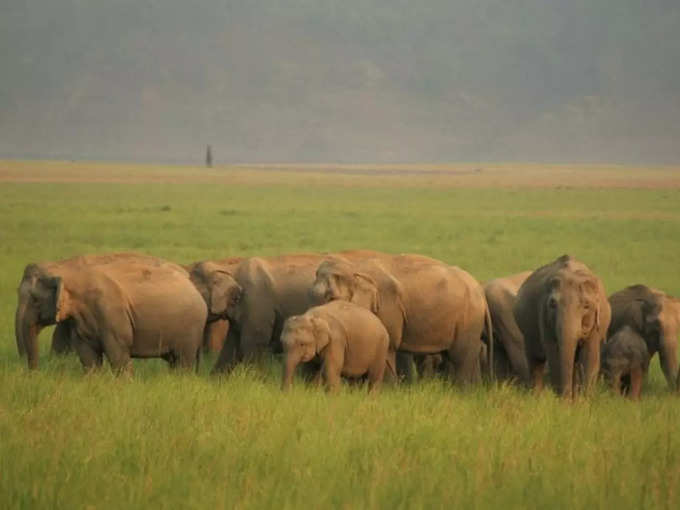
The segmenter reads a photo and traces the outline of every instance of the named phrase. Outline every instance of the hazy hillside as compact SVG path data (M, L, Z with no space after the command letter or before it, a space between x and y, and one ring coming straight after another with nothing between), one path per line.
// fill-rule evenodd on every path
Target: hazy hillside
M430 0L421 3L396 0L179 1L171 0L96 2L81 0L5 2L0 9L0 157L35 157L201 162L205 143L212 143L216 162L265 161L473 161L506 160L643 162L680 162L680 3L676 0Z

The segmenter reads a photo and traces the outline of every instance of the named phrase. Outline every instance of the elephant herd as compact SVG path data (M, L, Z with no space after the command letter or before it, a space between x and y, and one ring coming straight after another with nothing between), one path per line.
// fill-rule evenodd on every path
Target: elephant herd
M18 291L15 330L18 353L27 356L29 369L38 368L38 334L43 327L56 324L52 338L52 352L59 354L76 351L86 371L102 366L104 355L116 373L132 371L131 358L163 358L173 367L197 367L203 347L220 351L212 373L228 372L238 364L253 362L268 353L283 353L282 389L288 388L299 364L313 380L336 390L342 378L367 377L371 391L379 388L384 377L409 380L435 372L446 374L459 384L474 384L486 378L514 381L540 390L547 370L554 391L568 399L578 390L588 391L601 373L616 391L638 399L651 357L658 352L663 372L671 390L680 384L677 357L677 335L680 328L680 300L643 285L633 285L607 297L602 281L584 264L567 254L537 269L489 281L484 286L463 269L426 256L359 250L333 253L313 253L203 261L183 266L152 256L133 253L90 255L26 266Z

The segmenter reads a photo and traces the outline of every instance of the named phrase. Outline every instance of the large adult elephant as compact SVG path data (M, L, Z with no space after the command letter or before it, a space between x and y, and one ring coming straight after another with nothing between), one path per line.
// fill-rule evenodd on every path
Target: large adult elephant
M26 267L19 289L19 308L16 321L18 345L23 345L28 355L28 365L32 370L38 367L38 334L41 328L53 324L64 324L71 344L77 352L86 371L101 366L104 354L116 372L131 369L131 358L161 357L173 366L190 367L197 361L207 314L206 303L189 279L187 273L177 265L150 257L112 256L106 264L80 263L72 259L69 263L40 265L30 264Z
M513 310L519 288L530 275L531 271L516 274L491 280L484 284L484 290L490 313L493 327L494 343L494 371L497 379L502 380L515 378L525 384L529 384L529 371L525 353L524 338L515 320Z
M377 252L365 250L357 250L330 254L303 253L268 257L250 257L231 267L212 261L199 267L192 271L192 279L201 293L206 296L215 287L214 278L218 271L233 278L231 285L241 288L241 298L227 308L223 316L229 319L229 330L213 372L218 373L227 371L240 361L256 359L268 351L281 352L280 337L283 323L289 316L302 314L313 305L309 291L314 280L316 268L327 257L340 257L351 260L384 255Z
M612 319L607 336L612 336L624 327L629 326L644 339L651 358L658 352L661 367L669 387L674 390L676 383L676 375L678 371L677 351L678 347L678 334L680 330L680 300L670 296L662 291L642 285L635 285L624 288L608 297L612 312Z
M451 363L456 381L463 383L477 382L480 378L480 352L482 348L481 336L485 325L491 327L487 306L482 287L473 277L460 268L420 255L399 255L389 258L376 258L354 262L335 259L329 259L320 264L317 270L312 292L316 302L328 302L334 300L346 300L372 310L381 320L388 331L391 349L417 354L429 354L442 353Z
M567 398L573 396L576 379L574 375L575 363L584 368L585 390L589 389L596 380L600 363L600 349L611 320L611 310L602 281L584 264L570 256L565 255L533 272L520 287L514 307L514 317L524 337L526 356L534 388L542 389L545 364L547 360L553 386L558 393Z
M78 270L90 267L105 266L113 263L130 262L162 263L181 274L189 275L181 266L168 263L156 257L144 254L131 252L119 252L104 254L81 255L58 261L50 261L34 264L29 264L26 268L18 289L18 299L15 317L15 336L17 348L20 356L25 356L27 350L23 334L28 310L29 317L32 312L30 305L32 298L31 292L37 280L37 275L55 275L65 270ZM62 355L72 351L70 322L64 321L57 324L53 332L51 346L51 353ZM36 336L44 326L36 324Z

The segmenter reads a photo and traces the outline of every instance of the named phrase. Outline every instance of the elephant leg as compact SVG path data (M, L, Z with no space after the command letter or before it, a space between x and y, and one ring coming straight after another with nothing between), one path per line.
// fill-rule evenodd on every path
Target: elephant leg
M611 383L612 389L615 394L620 395L622 394L622 383L621 379L622 375L620 372L616 372L616 373L612 375L612 378Z
M242 354L239 349L240 343L240 334L237 329L233 327L229 327L226 340L224 342L218 358L212 370L212 374L228 373L233 369L236 364L242 360Z
M631 385L629 397L634 400L639 400L642 386L643 376L642 369L638 366L631 369L630 377Z
M546 363L546 360L539 360L535 358L530 358L528 363L531 376L531 383L536 393L542 392L544 385L544 375Z
M373 393L379 391L384 377L385 370L387 365L387 361L385 357L379 356L369 368L367 375L369 383L369 393Z
M334 362L328 362L324 361L322 368L323 374L329 391L333 393L338 391L340 387L341 383L341 371Z
M396 354L396 370L399 381L400 379L410 384L416 380L417 374L414 368L414 362L412 353L398 351Z
M664 341L664 345L662 345L658 352L662 370L666 379L668 386L671 391L675 391L676 379L676 374L678 374L677 347L677 340L668 336L665 336Z
M591 339L588 343L580 348L579 357L578 368L577 373L582 371L583 375L582 379L583 383L584 393L589 394L594 387L596 382L600 367L600 353L601 347L599 339L595 340Z
M328 388L330 392L336 392L339 390L342 380L341 376L344 363L344 350L336 343L332 342L326 350L324 354L322 369Z
M530 376L529 367L523 345L517 341L509 341L504 347L505 354L511 369L509 375L517 377L521 383L526 384L530 383Z
M449 350L449 357L453 365L455 382L462 385L467 385L473 383L478 383L481 379L481 369L479 359L481 347L480 335L470 338L462 337L457 339Z
M175 366L180 369L189 371L195 367L196 367L196 362L199 355L200 347L197 348L196 345L187 345L175 352L175 357L176 361Z
M229 321L220 318L219 320L207 323L204 330L203 337L203 348L204 352L212 352L216 353L220 352L227 338L229 327Z
M176 368L177 364L177 357L174 352L170 352L161 356L161 360L162 359L167 362L170 368L172 369Z
M120 340L111 332L106 332L102 337L102 344L104 352L114 372L118 375L123 374L132 375L133 371L132 362L129 351L124 345L132 344L132 342L124 342Z
M71 328L68 323L68 321L57 323L53 333L51 347L51 352L55 355L66 355L72 351L71 338Z
M91 372L101 367L103 362L103 358L101 350L97 350L94 346L82 340L76 340L73 344L78 355L84 370L87 373Z
M269 346L274 329L274 319L272 316L269 320L256 323L250 322L244 325L241 331L240 341L240 345L243 356L243 361L249 363L255 363L261 360L265 353L269 350Z

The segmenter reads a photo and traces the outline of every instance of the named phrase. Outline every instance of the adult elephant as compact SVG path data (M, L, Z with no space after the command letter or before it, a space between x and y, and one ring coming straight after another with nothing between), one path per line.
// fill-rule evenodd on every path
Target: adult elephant
M215 286L215 278L218 272L233 278L231 285L241 288L241 299L227 307L222 316L229 320L229 331L212 372L217 373L228 371L240 362L259 358L265 351L281 352L280 337L284 320L291 316L302 314L313 305L309 291L314 280L316 268L327 257L340 257L351 260L384 255L377 252L365 250L357 250L330 254L303 253L268 257L249 257L231 267L212 261L197 268L192 273L192 279L201 294L208 295Z
M349 301L371 310L381 319L390 337L390 348L419 355L442 353L451 363L456 382L469 383L479 381L481 374L479 355L482 348L481 336L485 325L490 329L491 325L487 306L482 287L473 277L460 268L420 255L398 255L387 259L376 258L355 262L333 259L325 260L317 270L312 292L316 302L327 302L335 300Z
M526 355L533 386L538 389L542 388L545 364L547 360L553 386L560 395L567 398L573 397L576 378L574 374L575 363L584 368L585 386L587 391L596 380L600 363L600 349L611 320L611 311L602 281L584 264L570 256L565 255L533 272L520 287L514 307L514 317L524 337Z
M79 264L74 262L63 264L27 265L19 289L20 304L16 323L18 344L24 345L28 356L28 367L35 370L38 366L38 334L41 328L53 324L65 324L70 336L70 341L86 370L101 366L105 354L115 372L131 370L131 358L161 357L173 366L190 367L197 361L207 314L207 305L182 268L174 264L150 257L112 257L104 264Z
M231 274L234 270L244 259L243 257L231 257L211 262L212 266L205 266L206 262L198 262L183 266L189 273L193 282L196 284L198 289L206 299L206 303L210 306L208 288L212 286L220 284L220 274ZM203 342L203 348L204 352L220 353L229 330L229 321L226 315L226 309L220 313L213 312L209 309L208 319L205 328ZM218 281L209 282L209 275L214 273Z
M670 296L662 291L639 284L627 287L613 294L609 297L612 313L612 319L607 336L611 337L624 327L628 326L644 339L651 358L658 352L661 367L669 387L673 390L676 386L675 378L678 371L677 351L678 347L678 333L680 329L680 300Z
M524 338L515 320L513 310L519 288L530 275L532 271L527 271L516 274L491 280L484 284L484 290L490 313L493 327L494 343L494 371L498 379L502 380L515 378L525 384L529 384L529 371L525 353Z
M162 263L166 267L186 276L189 274L180 266L168 263L154 256L131 252L119 252L104 254L81 255L58 261L49 261L27 265L18 289L18 299L15 317L15 336L18 354L25 357L27 349L23 333L27 314L33 313L30 305L32 298L31 291L36 283L37 275L55 275L66 270L71 270L75 271L91 267L105 266L111 264L123 262L142 262L151 264ZM51 353L60 355L72 352L70 322L64 321L57 324L53 332L51 346ZM36 336L43 327L36 324Z

